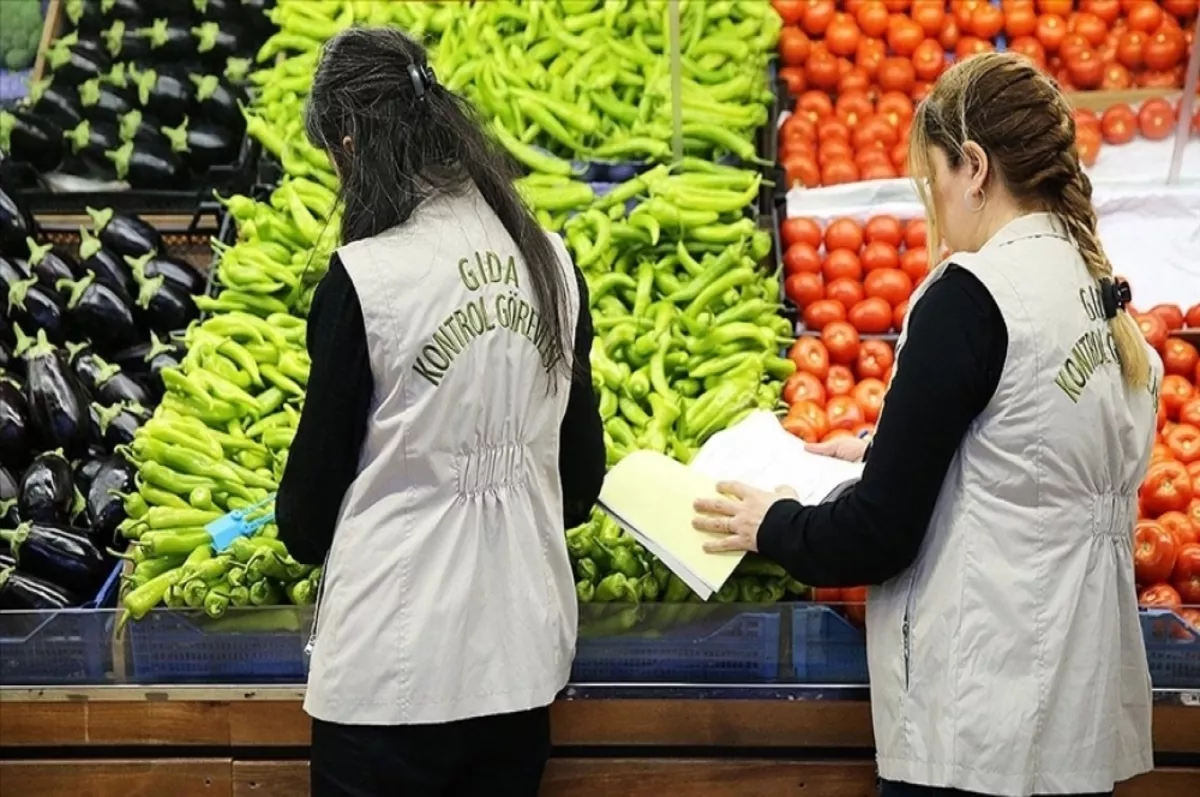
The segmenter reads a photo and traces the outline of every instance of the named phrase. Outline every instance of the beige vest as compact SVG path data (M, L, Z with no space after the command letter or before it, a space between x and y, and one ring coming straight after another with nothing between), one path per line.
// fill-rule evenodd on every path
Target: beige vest
M559 464L559 431L569 391L569 370L548 368L547 329L537 313L525 262L510 236L477 190L425 204L403 226L338 250L362 305L375 391L358 473L344 500L325 574L305 708L313 717L336 723L374 725L437 723L548 706L568 680L578 626L574 582L565 545ZM559 240L552 237L571 296L566 318L571 325L578 311L577 289L569 256Z
M948 471L920 553L910 569L869 594L868 647L875 732L881 778L1011 797L1108 791L1117 782L1151 769L1151 692L1136 600L1132 547L1138 488L1146 469L1153 437L1161 367L1154 353L1153 391L1126 389L1092 281L1075 247L1052 216L1039 213L1012 221L976 254L954 254L948 261L972 271L988 289L1006 320L1009 340L1006 363L993 400L972 425ZM944 263L923 287L944 275Z

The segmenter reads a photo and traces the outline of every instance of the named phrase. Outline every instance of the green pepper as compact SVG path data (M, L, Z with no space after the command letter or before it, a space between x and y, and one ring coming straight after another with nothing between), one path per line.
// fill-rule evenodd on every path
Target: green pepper
M142 462L153 460L164 466L183 473L212 480L232 490L238 485L245 484L233 467L226 463L217 461L191 450L165 444L160 441L138 436L131 445L131 449L136 457ZM252 484L248 486L263 486Z
M596 585L595 600L602 603L615 602L637 602L640 595L635 583L622 573L618 572L609 574Z
M576 583L576 594L578 602L583 603L591 603L595 598L596 589L594 584L589 580L581 580Z

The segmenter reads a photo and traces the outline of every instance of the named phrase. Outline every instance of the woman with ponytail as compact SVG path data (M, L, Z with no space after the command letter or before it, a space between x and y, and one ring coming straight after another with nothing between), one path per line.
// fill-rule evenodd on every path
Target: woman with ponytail
M516 170L463 100L439 84L421 46L394 29L351 28L330 41L322 53L307 107L306 130L311 142L327 151L341 180L342 242L315 293L306 334L312 362L306 401L275 506L280 535L298 561L325 565L311 642L312 655L305 709L313 717L311 791L315 797L536 796L550 748L549 705L568 681L578 624L575 588L563 532L586 521L603 479L605 454L589 366L592 333L585 285L560 240L543 232L512 186Z
M946 71L914 116L910 142L910 168L927 212L932 271L914 295L898 347L896 369L873 442L845 441L816 451L866 462L861 482L832 502L814 506L738 484L723 485L724 499L697 503L696 527L729 535L711 544L713 550L756 550L783 565L802 583L830 588L870 584L867 623L872 708L883 797L1111 795L1115 783L1151 770L1151 691L1138 614L1133 561L1133 527L1155 431L1161 364L1126 311L1129 286L1115 279L1097 235L1090 183L1079 162L1072 110L1051 79L1019 55L990 53L969 58Z

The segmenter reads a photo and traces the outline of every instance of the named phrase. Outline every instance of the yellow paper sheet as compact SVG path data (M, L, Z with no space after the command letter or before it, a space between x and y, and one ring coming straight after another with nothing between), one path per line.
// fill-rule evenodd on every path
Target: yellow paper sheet
M709 477L657 452L639 451L626 457L607 474L600 496L600 505L701 597L706 599L724 584L743 557L742 553L706 554L702 545L715 537L711 534L695 530L692 526L694 500L704 497L717 497L716 482Z

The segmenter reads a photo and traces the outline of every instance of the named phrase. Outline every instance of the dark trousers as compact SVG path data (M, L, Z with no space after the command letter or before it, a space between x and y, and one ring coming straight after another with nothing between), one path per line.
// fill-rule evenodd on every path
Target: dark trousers
M881 781L880 797L987 797L976 793L957 790L915 785L890 781ZM1114 793L1109 792L1086 795L1065 795L1061 797L1110 797Z
M376 727L339 725L313 720L310 781L312 797L485 797L536 797L550 749L549 708L480 718L444 724Z

